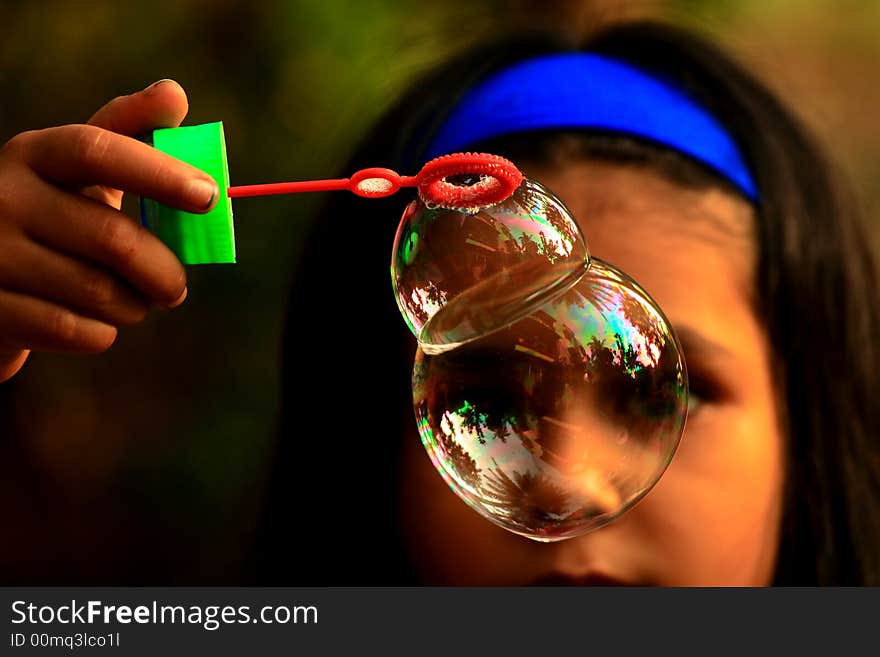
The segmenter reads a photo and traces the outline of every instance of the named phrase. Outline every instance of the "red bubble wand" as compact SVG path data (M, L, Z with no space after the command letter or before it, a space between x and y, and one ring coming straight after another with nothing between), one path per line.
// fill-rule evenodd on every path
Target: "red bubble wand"
M153 200L142 198L142 222L160 237L178 256L183 264L231 263L236 261L231 199L244 197L341 190L347 190L365 198L380 198L396 193L401 187L416 187L420 198L430 207L443 207L461 211L472 212L507 199L522 182L523 176L513 163L496 155L469 153L446 155L431 160L414 176L403 176L386 168L371 168L360 170L348 178L237 186L230 186L225 139L221 122L207 124L154 130L150 139L154 147L201 169L213 177L220 189L220 199L208 213L196 215L165 206Z
M523 176L512 162L499 156L481 153L460 153L441 156L430 161L414 176L402 176L387 168L369 168L358 171L349 178L237 186L228 188L228 197L233 198L293 193L347 190L365 198L379 198L394 194L402 187L417 187L419 195L426 204L457 209L472 209L493 205L508 198L522 181Z

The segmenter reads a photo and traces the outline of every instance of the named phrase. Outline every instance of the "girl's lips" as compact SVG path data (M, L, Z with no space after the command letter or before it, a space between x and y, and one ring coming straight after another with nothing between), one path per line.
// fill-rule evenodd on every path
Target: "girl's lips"
M582 575L572 575L554 572L543 576L531 582L530 586L634 586L634 584L612 576L601 573L589 573Z

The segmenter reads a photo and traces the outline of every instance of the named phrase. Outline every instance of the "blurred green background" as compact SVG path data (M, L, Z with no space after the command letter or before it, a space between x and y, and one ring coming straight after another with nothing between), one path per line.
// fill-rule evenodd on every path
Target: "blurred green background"
M23 130L86 120L102 103L166 77L177 79L190 94L189 124L224 120L233 184L335 176L357 138L416 74L486 35L540 25L581 33L602 22L649 14L689 25L717 37L785 98L817 132L852 181L870 218L875 244L880 233L880 84L880 2L873 0L685 0L562 2L427 0L335 0L243 2L228 0L31 1L1 0L0 142ZM141 326L123 330L110 352L94 358L36 354L17 377L0 387L0 512L4 539L0 548L0 583L235 583L263 501L279 406L279 355L286 296L299 252L312 247L301 239L320 199L315 195L242 200L235 203L239 265L189 269L189 298L180 310L152 316Z

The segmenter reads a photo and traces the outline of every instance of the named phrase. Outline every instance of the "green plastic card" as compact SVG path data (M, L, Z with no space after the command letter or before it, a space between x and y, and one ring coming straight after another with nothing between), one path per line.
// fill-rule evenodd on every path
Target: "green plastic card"
M231 201L228 195L229 176L225 140L222 121L201 125L162 129L152 132L153 146L159 150L203 170L216 180L219 190L219 198L214 208L206 214L195 214L168 207L150 199L141 199L141 211L143 224L158 236L178 257L184 265L234 263L236 259L233 217Z

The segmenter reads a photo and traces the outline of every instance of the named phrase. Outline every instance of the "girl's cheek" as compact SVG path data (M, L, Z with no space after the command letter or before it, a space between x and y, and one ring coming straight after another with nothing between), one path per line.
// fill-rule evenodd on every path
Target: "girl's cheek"
M770 583L777 548L783 481L780 438L768 416L757 409L748 412L740 407L704 403L689 421L677 453L665 475L644 502L644 507L637 514L642 522L653 529L651 541L668 557L669 567L663 569L663 583L703 585L758 585Z

